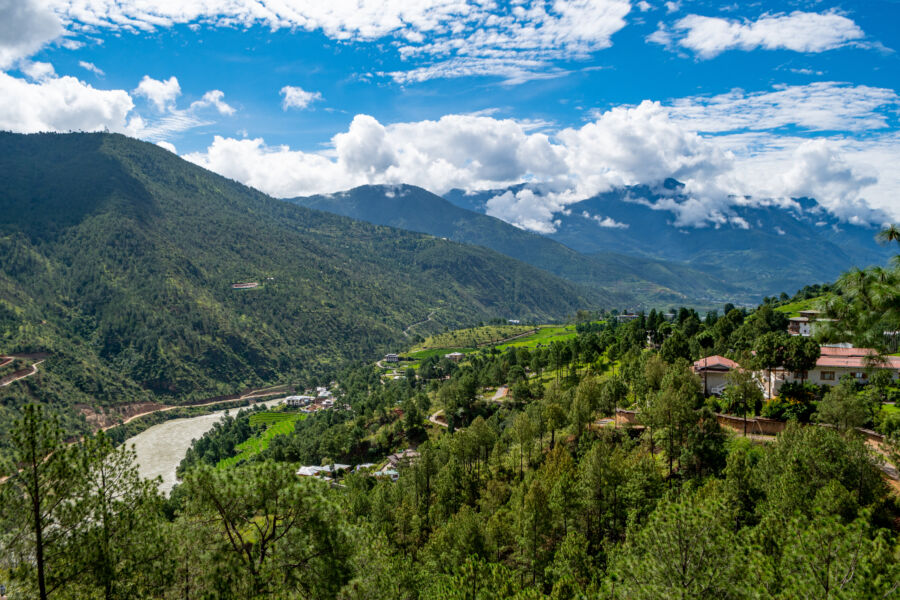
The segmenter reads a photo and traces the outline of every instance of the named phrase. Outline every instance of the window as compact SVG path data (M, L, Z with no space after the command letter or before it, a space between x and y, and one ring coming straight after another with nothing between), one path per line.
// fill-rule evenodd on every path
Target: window
M826 381L833 381L835 378L835 372L833 371L822 371L821 374L821 380Z

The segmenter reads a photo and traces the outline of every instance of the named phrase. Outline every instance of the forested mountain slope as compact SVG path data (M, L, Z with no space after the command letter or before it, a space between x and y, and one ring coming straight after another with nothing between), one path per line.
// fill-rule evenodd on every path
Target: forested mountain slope
M2 133L0 141L0 353L50 351L39 378L0 390L6 398L25 388L45 401L113 403L153 398L175 401L232 392L241 388L314 375L342 361L370 357L405 339L402 329L433 314L437 324L451 325L489 318L555 319L611 300L489 250L356 221L283 202L199 168L154 145L112 134L22 135ZM231 289L239 282L258 282L256 289Z
M750 288L740 288L682 264L644 257L635 257L619 252L610 252L595 256L585 255L547 237L520 229L502 220L460 207L424 189L409 185L365 185L340 193L297 198L291 200L302 205L335 213L378 224L423 232L457 241L484 246L518 259L572 281L586 285L602 292L626 292L637 300L653 305L688 303L706 305L757 300L758 293Z

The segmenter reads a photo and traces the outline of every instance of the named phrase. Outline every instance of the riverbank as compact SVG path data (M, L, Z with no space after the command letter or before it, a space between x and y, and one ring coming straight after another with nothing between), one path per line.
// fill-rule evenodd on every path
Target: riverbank
M200 437L215 425L228 411L245 406L261 404L268 407L276 405L281 399L277 398L260 402L243 401L243 405L224 407L220 405L208 413L184 417L168 418L174 411L155 413L155 418L165 419L122 441L128 447L134 446L137 457L138 470L142 478L151 479L160 478L159 489L167 495L177 482L176 469L184 457L193 440Z

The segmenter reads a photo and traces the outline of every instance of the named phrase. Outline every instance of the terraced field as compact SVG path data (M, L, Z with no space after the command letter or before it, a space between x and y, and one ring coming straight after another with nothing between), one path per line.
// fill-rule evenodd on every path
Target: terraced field
M288 434L294 430L295 423L306 418L307 413L265 411L267 412L256 413L250 416L250 424L256 427L264 426L265 430L260 434L251 438L236 446L236 450L239 450L239 454L219 462L216 468L226 468L246 460L266 449L271 439L279 435Z

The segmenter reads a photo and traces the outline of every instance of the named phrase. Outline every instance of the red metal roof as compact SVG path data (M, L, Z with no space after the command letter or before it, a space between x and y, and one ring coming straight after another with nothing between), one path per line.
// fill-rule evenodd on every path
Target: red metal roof
M713 355L694 362L693 365L695 371L706 370L730 370L740 368L740 365L735 361L719 355Z
M866 356L821 356L817 361L816 366L822 368L833 368L837 367L865 369L870 367L900 369L900 357L894 356L885 357L885 362L879 362L872 364L867 360Z
M820 348L822 356L859 357L870 356L878 353L874 349L866 348L849 348L837 347L823 346Z

